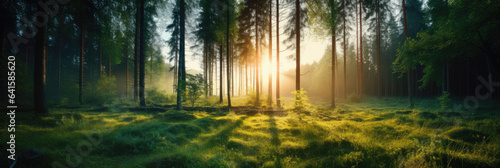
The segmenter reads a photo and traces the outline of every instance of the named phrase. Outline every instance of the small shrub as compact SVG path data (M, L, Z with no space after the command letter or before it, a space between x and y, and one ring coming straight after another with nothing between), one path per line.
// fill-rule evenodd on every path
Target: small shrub
M146 91L146 99L148 103L155 104L165 103L169 103L173 102L173 97L169 95L166 94L166 91L162 90L160 90L155 87L155 88L150 89Z
M255 91L250 90L246 101L245 104L249 106L252 106L256 104L256 96Z
M84 100L92 104L97 104L102 105L111 103L114 99L116 95L116 78L113 76L101 76L98 80L96 85L95 86L91 85L88 86L90 87L85 87L86 89L86 93L92 93L90 94L84 94Z
M309 99L307 95L306 94L307 92L302 89L300 90L296 90L291 93L295 95L295 102L294 106L296 110L303 111L303 110L307 110L312 106L309 103Z
M187 74L186 88L186 92L185 94L187 98L191 103L191 104L193 108L195 104L198 99L203 95L204 95L205 87L203 76L202 74L190 75L192 74Z
M360 95L359 97L357 94L351 94L348 96L348 100L349 102L353 102L357 103L361 101Z
M446 91L444 91L442 95L437 98L440 103L441 107L442 112L443 111L447 111L448 110L451 103L450 93Z

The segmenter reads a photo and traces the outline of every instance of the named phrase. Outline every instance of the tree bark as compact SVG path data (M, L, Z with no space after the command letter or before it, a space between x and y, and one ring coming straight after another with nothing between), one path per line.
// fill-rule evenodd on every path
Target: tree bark
M363 51L362 36L363 38L362 31L363 33L362 24L362 0L360 0L359 4L359 10L360 17L359 15L360 23L360 97L363 98Z
M220 96L219 102L222 103L223 101L223 61L222 42L219 47L219 55L220 65L219 65L220 70L219 74L220 72L220 77L219 79L220 83L219 90L219 98Z
M295 24L296 38L295 36L296 44L296 90L299 91L300 91L301 87L300 86L300 47L300 8L300 0L296 0L295 3L296 16Z
M140 47L139 70L140 68L139 77L139 92L140 106L145 108L146 104L144 95L145 77L145 42L144 35L145 31L144 16L144 0L140 0L140 33Z
M46 38L45 40L46 32L46 27L41 27L36 34L35 56L34 67L34 100L35 112L37 115L46 114L48 113L46 105L45 97L46 75ZM38 10L42 10L41 7L38 7Z
M140 24L140 20L141 15L140 12L140 4L137 4L136 18L136 22L135 24L136 28L135 33L135 46L134 51L135 49L134 56L134 101L136 102L138 101L139 85L139 80L138 82L139 76L139 60L140 44L139 39L140 41L140 29L141 31ZM138 2L140 1L135 1Z
M411 72L411 68L409 68L407 73L408 83L408 96L410 104L410 107L413 108L414 104L412 94ZM406 14L405 5L405 0L402 0L403 11L404 23L405 39L409 38L408 37L407 26Z
M125 62L126 66L125 71L126 76L125 83L125 97L129 98L128 97L128 46L125 46Z
M280 52L279 43L280 45L279 36L280 32L279 31L279 12L280 14L279 7L279 0L276 0L276 11L277 9L276 16L276 38L277 53L276 51L277 57L277 66L276 85L276 99L277 107L280 108L281 108L280 94L280 64L279 58Z
M102 66L102 43L101 36L103 35L100 35L99 44L99 75L102 76L102 71L103 73Z
M256 97L255 106L258 107L260 106L259 84L259 75L258 71L259 61L259 37L258 32L259 34L258 28L259 18L256 11L255 15L256 19L255 26L255 30L256 46L255 61L255 65L254 69L255 73L254 72L255 78L255 84L256 88L255 93L256 91Z
M226 44L226 62L227 70L226 68L227 76L227 91L228 107L231 107L231 98L230 100L231 94L231 79L232 79L230 71L231 71L230 66L230 61L229 40L230 36L229 29L230 18L229 17L229 0L227 0L227 6L228 6L226 10L227 15L227 19L226 27L227 25Z
M378 74L378 96L380 99L381 95L381 51L381 35L380 28L381 30L380 23L380 17L379 0L377 0L377 11L376 15L377 31L377 50L378 62L377 66Z
M344 52L343 56L344 56L344 87L344 99L346 99L347 90L346 85L346 56L347 58L346 51L346 45L347 47L346 40L346 14L347 16L345 0L343 0L344 6L344 11L345 13L343 17L343 34L344 48L343 52Z
M270 71L272 68L272 0L270 0L269 3L269 67ZM272 107L272 71L268 72L268 106L271 107Z
M185 0L181 0L178 2L182 3L180 5L180 38L179 49L180 47L179 54L179 62L180 60L179 69L179 75L180 79L178 82L179 87L180 85L180 89L185 90L185 85L183 84L186 80L185 61ZM180 90L178 90L177 93L177 110L182 110L182 99L180 94Z
M336 41L335 32L335 28L332 28L332 84L331 103L331 107L334 108L336 107L335 102L335 90L336 80L335 82L336 77L336 73L335 69L336 65L336 58L337 60L336 53L336 44L335 39Z
M83 85L84 65L84 44L85 32L83 26L81 29L81 47L80 64L79 82L79 103L82 104L83 104L83 97L82 93Z

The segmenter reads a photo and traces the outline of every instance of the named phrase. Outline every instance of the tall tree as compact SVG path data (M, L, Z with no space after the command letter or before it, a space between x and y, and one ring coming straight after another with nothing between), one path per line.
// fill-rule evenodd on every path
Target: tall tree
M360 85L359 89L360 91L359 93L361 98L363 98L363 63L364 65L363 58L363 38L362 19L362 6L363 8L362 0L360 0L359 3L359 19L360 29L360 38L359 36L360 42L360 77Z
M46 114L48 113L46 105L45 97L46 75L46 27L41 27L36 34L35 38L35 50L34 73L34 96L35 114ZM43 10L39 5L36 9L40 11Z
M269 48L268 46L269 52L269 69L272 69L272 0L269 0ZM268 106L271 107L272 107L272 71L269 71L268 74Z
M170 38L167 42L168 45L170 49L169 56L168 58L170 62L172 61L174 62L174 66L169 69L169 71L174 71L174 78L173 82L174 90L175 92L175 86L177 85L178 77L178 59L179 45L180 25L180 3L175 3L171 18L172 19L172 23L167 26L167 32L171 32L171 34Z
M136 101L137 103L139 96L139 68L140 48L140 39L141 29L140 24L141 20L140 1L141 0L136 0L136 6L135 33L135 44L134 50L135 48L134 57L134 101Z
M140 44L139 43L140 48L140 52L139 50L140 55L139 60L139 92L140 106L146 106L144 90L145 88L145 36L145 26L144 22L145 4L144 0L140 0L140 10L139 8L140 14L140 40L139 38Z
M407 73L408 85L408 95L410 106L411 107L415 106L414 105L412 94L411 72L411 71L409 68ZM404 21L404 25L405 39L409 38L408 37L408 32L406 16L406 11L405 7L406 5L405 0L402 0L403 15Z
M185 61L185 21L186 13L185 4L185 0L180 0L180 39L179 46L180 44L179 57L179 74L180 80L178 81L177 100L177 110L182 110L182 107L181 90L178 89L186 90L184 84L186 80Z
M277 107L280 108L281 108L280 95L280 63L279 59L280 51L279 45L280 47L279 33L280 35L279 28L279 15L280 11L279 4L279 0L276 0L276 47L277 45L276 53L277 65L276 63L277 68L276 83L276 97Z

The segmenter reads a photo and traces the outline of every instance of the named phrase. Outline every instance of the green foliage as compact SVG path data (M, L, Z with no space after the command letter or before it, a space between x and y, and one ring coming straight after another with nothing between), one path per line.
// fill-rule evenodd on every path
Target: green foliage
M309 99L307 95L306 94L307 92L302 89L300 90L298 90L292 91L292 94L295 95L295 102L294 106L295 110L302 111L304 111L309 110L309 109L311 106L309 102Z
M420 80L421 84L420 89L424 88L432 81L436 81L439 86L442 82L442 69L444 64L457 57L464 56L476 56L480 55L492 58L497 57L492 52L491 48L500 44L500 35L496 28L500 26L500 22L491 22L491 16L496 16L500 14L500 3L479 1L461 0L455 0L449 3L437 1L429 1L429 6L427 22L432 26L425 31L419 32L416 37L408 38L398 50L397 58L393 64L393 70L401 75L411 69L415 69L417 65L422 65L424 74Z
M356 103L360 102L361 100L360 96L359 96L356 94L353 93L349 95L347 99L348 99L349 102Z
M178 89L185 98L191 102L193 108L195 104L198 99L203 95L204 95L205 87L203 76L202 74L190 75L192 74L187 74L185 83L184 84L181 80L181 85L178 86Z
M175 100L175 99L174 95L168 95L167 96L166 91L157 89L159 88L154 87L154 88L147 90L146 91L146 101L151 104L170 103L174 102Z
M256 92L252 90L248 91L248 92L246 100L245 105L250 106L252 106L256 104ZM258 103L261 104L263 103Z
M115 76L110 76L102 75L98 80L96 86L90 85L87 87L85 87L86 92L84 94L84 100L89 103L92 104L96 104L100 105L109 104L113 101L116 95L116 80Z
M450 108L451 102L450 93L446 91L444 91L442 95L437 98L438 102L439 101L441 105L441 110L444 111L448 110Z

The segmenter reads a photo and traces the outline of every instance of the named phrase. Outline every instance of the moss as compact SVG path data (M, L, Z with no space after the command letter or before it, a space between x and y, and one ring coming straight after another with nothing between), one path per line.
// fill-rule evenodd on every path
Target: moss
M426 119L435 119L439 117L436 115L436 114L428 112L421 112L416 115L417 118Z
M455 128L448 131L443 134L453 139L460 140L466 142L472 143L476 143L486 141L490 138L490 136L484 133L483 133L473 130L461 127L459 128Z
M163 121L172 122L184 122L194 120L197 118L193 115L181 112L171 111L169 111L163 115Z

